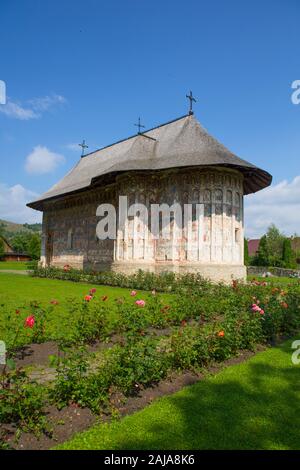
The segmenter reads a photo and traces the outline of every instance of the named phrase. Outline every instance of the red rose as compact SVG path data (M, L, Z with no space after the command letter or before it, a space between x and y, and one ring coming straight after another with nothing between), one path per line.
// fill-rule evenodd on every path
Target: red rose
M33 327L35 323L35 318L32 314L31 316L29 316L25 319L25 323L24 326L29 328L33 328Z

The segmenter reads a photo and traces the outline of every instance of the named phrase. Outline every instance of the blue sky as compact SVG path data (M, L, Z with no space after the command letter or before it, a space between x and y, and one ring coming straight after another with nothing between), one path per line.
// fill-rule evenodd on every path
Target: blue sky
M40 214L25 208L25 202L48 189L72 167L81 155L76 144L86 138L90 151L135 133L134 125L139 115L148 128L185 114L188 108L185 95L191 88L198 101L195 107L196 116L206 129L236 154L269 171L274 177L273 187L247 199L246 208L247 236L258 236L272 220L288 234L300 230L299 214L300 210L300 107L291 102L292 82L300 78L299 35L300 4L298 0L228 1L176 0L97 0L43 0L1 0L0 50L1 54L0 79L7 83L7 105L0 105L0 217L22 222L39 220Z

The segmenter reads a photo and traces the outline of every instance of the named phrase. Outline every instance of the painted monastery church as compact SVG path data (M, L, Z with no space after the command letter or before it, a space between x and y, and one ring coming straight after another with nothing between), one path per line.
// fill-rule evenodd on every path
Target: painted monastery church
M243 279L247 275L244 263L244 244L243 197L271 185L272 178L269 173L236 156L210 135L191 113L183 117L138 134L83 156L73 169L59 182L37 200L27 205L32 208L43 212L43 235L41 264L62 267L67 264L76 268L103 271L111 270L128 273L134 272L140 269L154 272L171 271L180 273L197 272L210 279L228 282L232 279ZM139 231L139 213L127 217L124 226L120 227L117 222L115 239L99 239L95 230L100 219L96 214L98 206L105 203L112 204L118 213L119 196L128 196L128 207L134 203L144 204L148 209L153 204L186 204L199 205L200 211L192 210L191 222L181 229L176 228L174 217L170 217L170 239L152 236L150 219L143 237L133 236L134 230Z

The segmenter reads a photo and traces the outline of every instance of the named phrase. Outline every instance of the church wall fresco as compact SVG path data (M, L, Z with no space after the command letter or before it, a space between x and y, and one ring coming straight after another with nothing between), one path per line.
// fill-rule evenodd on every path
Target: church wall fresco
M133 272L137 269L149 269L153 271L172 270L180 272L201 272L216 280L227 280L231 277L245 277L243 262L244 232L243 223L243 175L235 170L220 168L164 171L158 173L136 174L132 173L120 175L110 187L97 187L80 194L63 198L54 203L48 203L44 213L42 263L57 266L69 265L78 268L83 267L98 270L114 269L120 271ZM100 217L95 216L98 205L109 201L118 210L118 195L128 196L128 206L134 203L142 204L148 208L148 222L145 227L141 214L130 215L127 219L123 231L118 226L116 240L98 240L96 234L96 227ZM172 212L169 226L171 237L167 239L162 238L163 228L161 222L159 228L160 238L156 240L151 232L151 204L163 204L180 204L183 210L185 204L192 204L190 221L182 230L177 225Z

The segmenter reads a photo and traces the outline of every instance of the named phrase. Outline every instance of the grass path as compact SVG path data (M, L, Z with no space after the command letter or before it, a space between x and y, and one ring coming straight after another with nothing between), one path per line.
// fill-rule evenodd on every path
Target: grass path
M73 439L57 447L67 449L156 449L160 450L175 449L300 449L300 366L293 365L291 361L291 341L287 341L278 347L269 349L255 356L244 363L226 368L215 376L210 376L194 385L175 394L158 400L140 412L109 424L97 425L85 432L75 435Z
M12 261L8 261L6 262L0 262L0 271L11 270L26 270L30 269L28 262L21 262L23 261L17 262Z

